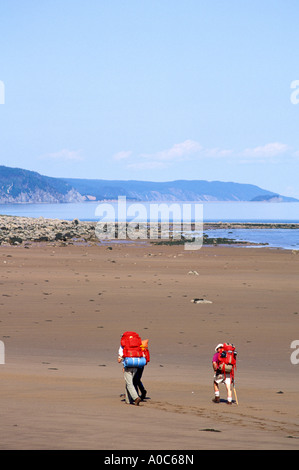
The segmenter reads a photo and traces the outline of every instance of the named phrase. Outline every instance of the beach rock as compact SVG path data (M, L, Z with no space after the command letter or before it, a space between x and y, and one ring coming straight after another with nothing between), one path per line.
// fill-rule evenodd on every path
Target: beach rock
M191 300L192 303L201 304L210 304L213 302L205 299L199 298L195 298Z
M45 242L49 241L49 237L47 236L41 236L43 235L39 236L39 237L34 239L34 241L39 242ZM28 248L28 246L24 246L27 248Z
M8 240L11 245L17 245L22 243L23 242L22 238L21 238L17 236L12 236L11 238L10 236Z
M59 232L57 234L56 232L55 239L56 240L58 240L65 241L66 239L63 234L64 233Z

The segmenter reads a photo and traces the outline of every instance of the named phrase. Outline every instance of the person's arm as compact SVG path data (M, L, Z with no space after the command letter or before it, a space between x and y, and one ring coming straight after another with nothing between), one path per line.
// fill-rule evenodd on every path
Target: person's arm
M120 346L118 353L118 363L121 363L123 359L123 348Z
M212 361L213 368L215 372L218 370L219 362L218 364L219 354L217 353L215 354L214 355Z

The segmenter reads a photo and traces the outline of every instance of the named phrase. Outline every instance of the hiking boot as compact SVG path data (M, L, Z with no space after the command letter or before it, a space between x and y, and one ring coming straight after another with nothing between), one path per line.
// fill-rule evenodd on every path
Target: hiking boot
M139 397L137 397L134 402L135 407L136 406L139 406L139 404L141 400L141 398Z
M141 400L143 401L145 399L147 392L146 390L143 390L141 394Z
M211 400L215 403L220 403L220 397L215 397L215 398Z
M227 401L227 405L232 405L232 401Z

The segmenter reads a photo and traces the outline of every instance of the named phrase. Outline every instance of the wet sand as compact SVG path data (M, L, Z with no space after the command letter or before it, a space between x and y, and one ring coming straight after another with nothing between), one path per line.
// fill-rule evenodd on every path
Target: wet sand
M0 338L5 346L5 364L0 365L1 381L1 449L161 449L299 449L299 366L291 363L291 342L299 338L299 254L276 249L205 246L199 251L184 251L184 246L157 246L149 243L65 246L37 243L26 249L22 246L0 246ZM117 362L117 352L122 331L137 330L142 338L149 338L151 361L145 368L143 379L149 397L137 407L125 404L121 395L124 391L122 368ZM215 345L224 341L235 343L238 353L236 383L239 405L227 406L225 388L221 388L221 404L212 403L213 394L211 361ZM212 303L191 303L193 298L202 298Z

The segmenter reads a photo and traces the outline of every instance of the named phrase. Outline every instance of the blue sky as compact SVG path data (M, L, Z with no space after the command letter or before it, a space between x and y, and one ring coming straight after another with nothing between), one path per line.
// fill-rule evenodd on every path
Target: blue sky
M251 183L285 195L299 197L299 106L298 27L299 5L298 0L214 0L50 0L1 0L0 17L0 79L6 100L0 106L0 164L33 170L49 176L111 179L167 181L178 179L202 179Z

